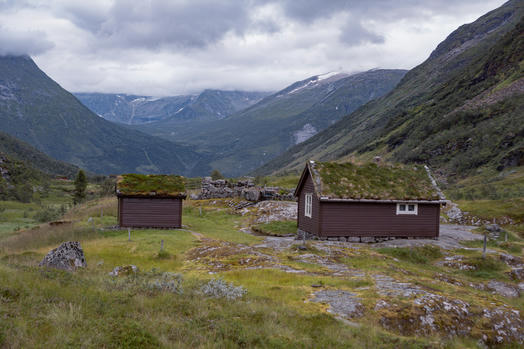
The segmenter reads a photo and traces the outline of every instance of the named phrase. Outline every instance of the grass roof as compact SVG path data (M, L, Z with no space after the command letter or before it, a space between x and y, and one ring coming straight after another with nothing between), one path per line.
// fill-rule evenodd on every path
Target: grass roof
M419 165L402 165L367 163L363 164L322 162L310 162L309 167L313 177L317 194L321 197L327 197L333 199L345 199L398 200L440 200L439 195L424 167Z
M172 175L154 175L132 174L125 174L118 177L117 182L117 194L121 195L140 196L160 196L173 197L185 195L185 186L184 177Z

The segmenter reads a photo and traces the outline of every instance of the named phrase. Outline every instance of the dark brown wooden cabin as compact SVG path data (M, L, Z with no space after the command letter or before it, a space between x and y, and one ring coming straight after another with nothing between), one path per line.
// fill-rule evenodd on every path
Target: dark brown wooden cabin
M127 174L118 177L116 191L118 199L118 221L120 227L147 228L181 228L182 224L182 200L186 198L184 183L183 177L168 175L148 175Z
M414 237L437 238L439 234L439 226L440 206L443 202L440 197L437 189L424 166L409 166L371 163L362 165L347 163L342 164L310 161L304 169L295 192L298 202L298 230L321 237Z

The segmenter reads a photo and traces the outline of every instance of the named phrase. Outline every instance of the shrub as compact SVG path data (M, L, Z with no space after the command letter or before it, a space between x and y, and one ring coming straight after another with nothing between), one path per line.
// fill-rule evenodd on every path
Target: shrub
M218 279L212 279L201 288L202 293L207 296L215 298L226 298L229 300L235 300L242 297L248 291L241 286L235 287L232 283L228 283L222 279Z
M177 294L183 294L182 285L183 278L181 274L168 272L159 272L154 269L150 272L143 273L137 272L126 274L120 274L120 276L115 276L106 281L106 287L113 290L124 291L131 293L143 293L151 295L161 292L167 292Z
M60 210L55 209L51 207L46 207L35 214L33 218L37 221L42 223L52 221L58 219L60 216Z
M151 280L149 283L149 288L156 290L178 294L182 294L182 275L177 273L163 272L160 278Z

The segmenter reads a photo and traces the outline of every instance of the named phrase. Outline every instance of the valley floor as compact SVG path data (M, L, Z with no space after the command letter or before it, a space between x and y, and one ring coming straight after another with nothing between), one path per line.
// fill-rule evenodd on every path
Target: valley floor
M236 210L229 200L186 201L183 218L184 230L132 230L129 242L127 230L116 230L116 199L105 198L86 203L68 212L59 226L40 225L34 228L0 236L0 346L6 348L91 347L95 348L218 347L256 347L453 348L490 346L519 347L524 343L524 295L522 250L524 243L522 238L510 231L506 243L504 234L491 238L487 257L482 259L482 237L478 228L444 225L441 240L395 240L374 244L327 241L297 241L287 235L295 229L293 221L285 221L286 214L259 206ZM72 273L38 268L38 263L49 250L68 240L80 240L87 259L88 268ZM210 295L204 287L211 280L219 278L247 292L242 296L218 292ZM137 265L139 272L117 277L107 275L115 266ZM181 284L166 284L164 272L181 274Z

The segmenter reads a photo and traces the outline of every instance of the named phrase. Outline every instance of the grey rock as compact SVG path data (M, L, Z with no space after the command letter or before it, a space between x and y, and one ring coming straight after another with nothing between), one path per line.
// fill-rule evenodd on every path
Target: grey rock
M311 300L314 302L329 304L330 308L329 307L328 311L337 315L350 318L357 318L363 316L364 312L364 308L359 299L355 294L346 291L336 290L323 290L315 293L315 298Z
M344 237L339 237L339 241L344 242L346 242L348 240Z
M519 281L524 280L524 268L522 267L518 268L513 268L509 274L512 279L517 280Z
M378 293L382 296L406 297L410 297L414 295L423 294L427 294L429 293L415 285L408 283L400 282L386 275L377 274L373 276L375 282L375 286Z
M518 288L512 285L504 283L499 281L491 280L487 285L488 289L489 289L494 292L505 297L511 298L515 298L519 297L520 293Z
M503 262L510 266L519 267L524 267L524 263L522 259L518 257L510 255L510 254L501 253L499 257Z
M330 241L338 241L338 238L336 237L328 237L327 240Z
M347 241L350 242L355 243L359 243L360 241L360 237L347 237Z
M47 267L64 270L70 271L74 271L79 268L84 268L88 266L85 259L84 253L79 242L72 241L62 243L59 247L54 249L47 254L39 264L39 266Z
M494 223L495 224L489 224L485 227L487 231L492 232L502 232L503 230L499 225Z
M243 189L242 192L242 196L245 200L252 201L259 201L260 199L260 190L256 189Z
M108 272L110 276L125 276L132 275L138 273L139 270L137 266L133 265L128 265L124 266L118 266L114 268L112 272Z

